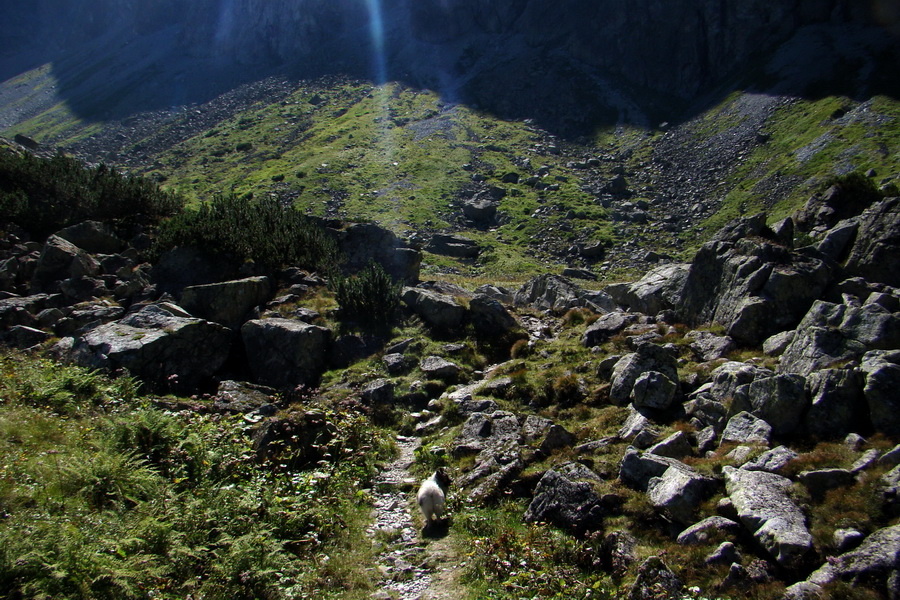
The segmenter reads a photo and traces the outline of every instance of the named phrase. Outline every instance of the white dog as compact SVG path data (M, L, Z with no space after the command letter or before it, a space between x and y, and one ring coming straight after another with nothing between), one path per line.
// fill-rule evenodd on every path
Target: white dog
M427 529L431 527L435 520L443 514L446 503L446 494L450 484L451 480L443 468L440 468L430 477L422 483L417 494L417 502L425 518L425 528Z

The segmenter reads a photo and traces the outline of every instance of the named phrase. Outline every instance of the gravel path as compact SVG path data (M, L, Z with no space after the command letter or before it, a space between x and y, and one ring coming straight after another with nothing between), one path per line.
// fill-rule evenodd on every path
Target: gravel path
M425 544L411 513L416 507L412 497L418 483L409 470L414 461L414 454L420 443L419 438L399 436L395 439L399 450L397 458L378 475L374 483L374 523L368 531L374 543L385 544L377 559L377 567L383 578L382 587L371 597L383 600L403 600L450 599L456 597L448 586L452 586L454 580L452 562L452 552L445 538Z

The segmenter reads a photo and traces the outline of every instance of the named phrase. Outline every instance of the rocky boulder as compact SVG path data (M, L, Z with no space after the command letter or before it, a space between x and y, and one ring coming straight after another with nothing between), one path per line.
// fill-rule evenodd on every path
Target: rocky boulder
M451 296L420 288L404 288L402 295L403 302L430 327L439 331L448 332L459 329L463 324L466 314L465 308L457 303Z
M524 516L526 522L545 522L554 524L576 535L582 535L588 532L602 529L603 518L607 512L600 497L593 487L602 480L592 471L583 465L572 462L554 468L546 472L540 480L535 490L534 496Z
M878 530L867 537L858 548L840 555L829 561L811 575L807 581L813 584L823 586L835 581L843 581L852 585L866 584L880 590L889 598L896 598L900 590L898 579L900 567L900 524Z
M433 254L461 258L472 258L477 257L480 252L480 248L476 242L458 236L442 234L434 234L425 249Z
M873 351L864 355L862 362L861 369L865 376L864 396L868 405L870 421L875 430L892 436L900 436L900 421L897 417L900 410L900 396L898 392L900 388L900 350L893 351Z
M792 484L790 480L778 475L761 471L740 470L726 465L723 472L727 492L740 520L756 539L776 560L780 565L791 568L797 567L813 546L813 539L806 525L805 515L792 498L790 492Z
M646 392L671 391L671 385L677 384L678 379L676 358L667 350L660 345L646 343L639 346L635 352L627 355L617 362L613 370L611 377L610 399L614 404L623 405L630 401L637 381L644 374L651 371L658 374L652 378L660 385L652 386L649 381L642 388L642 396ZM671 397L664 393L669 404L674 397L674 391ZM665 385L665 380L668 380L669 385ZM667 390L659 389L663 387Z
M154 264L151 274L151 283L155 284L160 292L169 293L177 297L181 295L182 290L186 287L237 279L241 277L232 261L227 256L215 255L198 248L190 247L177 247L161 255L158 261Z
M616 309L615 301L606 292L593 292L584 290L566 278L558 275L550 274L545 274L534 278L524 284L514 295L514 303L518 306L531 306L541 310L549 310L558 314L562 314L573 308L588 308L599 313L611 312Z
M229 353L232 335L227 328L204 320L180 316L158 305L149 305L117 322L101 325L90 330L78 339L65 338L71 342L68 348L60 347L60 354L83 366L113 370L124 369L133 375L152 384L166 386L180 391L197 389L222 367ZM64 340L59 343L64 346L69 343Z
M807 391L811 400L809 408L803 419L802 428L806 434L819 439L836 439L845 437L849 433L864 430L868 420L867 412L859 401L864 385L864 377L860 370L854 368L846 369L825 369L811 373L807 378ZM895 384L900 385L900 380Z
M764 214L747 219L742 219L727 226L697 253L687 275L677 308L680 317L687 323L693 325L716 322L725 326L728 334L740 344L757 345L775 333L793 327L803 316L813 301L820 297L831 279L832 269L824 259L806 253L792 252L776 242L767 240Z
M798 326L796 335L782 356L779 371L785 373L795 373L806 375L839 362L858 359L868 350L881 349L891 349L900 347L900 316L891 313L877 304L854 306L816 301Z
M233 329L240 327L251 309L265 303L271 296L271 286L268 277L252 277L239 280L186 287L182 294L180 306L195 316L221 324Z
M454 441L452 451L453 455L458 457L474 454L479 454L478 460L499 459L506 463L517 457L517 452L521 430L521 426L515 414L503 411L496 411L491 414L481 413L474 413L466 420L460 433Z
M808 405L804 377L792 374L780 374L775 376L754 379L749 385L746 396L734 399L730 410L734 413L746 411L770 424L775 435L782 435L792 432L798 425Z
M648 483L647 492L648 498L652 505L663 512L667 517L678 523L685 524L694 522L694 517L700 504L715 490L715 481L691 471L670 466L661 476L651 478Z
M91 255L63 238L53 235L47 240L42 250L31 279L31 293L54 292L59 291L59 282L70 278L77 279L97 276L100 271L100 265Z
M106 254L110 255L119 253L125 248L125 244L116 234L110 225L95 221L87 221L64 228L58 232L57 236L92 254Z
M505 307L498 300L483 294L476 294L469 302L469 318L477 335L491 337L504 335L518 328L518 323Z
M627 600L637 600L676 599L681 597L682 582L660 557L654 556L645 560L638 569L638 574L628 593Z
M583 345L590 348L601 345L610 339L611 337L620 333L638 320L638 315L619 311L615 311L601 316L585 330L582 340Z
M662 311L675 308L690 268L690 264L668 264L651 269L643 278L636 282L629 283L613 284L606 287L604 291L612 297L616 303L627 308L632 311L650 315L655 315Z
M869 207L859 218L859 231L843 270L850 276L860 276L869 281L882 283L900 288L900 261L896 260L900 253L900 198L888 198Z
M318 379L326 363L328 345L332 334L328 329L299 321L277 318L247 321L241 328L241 334L249 366L254 376L259 383L277 388L289 388L299 385L312 384Z

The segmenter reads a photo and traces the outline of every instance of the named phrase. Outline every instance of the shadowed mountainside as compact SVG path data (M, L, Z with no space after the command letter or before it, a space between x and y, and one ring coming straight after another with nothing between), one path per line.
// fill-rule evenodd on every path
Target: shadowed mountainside
M647 0L553 3L542 0L507 0L503 2L428 0L307 1L209 0L205 2L105 0L88 5L60 0L41 0L8 8L0 32L9 43L0 55L0 79L8 80L1 93L0 126L9 127L62 100L83 120L106 121L145 111L202 103L238 85L272 75L306 78L338 73L379 82L392 80L438 92L444 100L476 106L504 118L531 118L552 132L572 136L618 122L650 127L663 120L677 121L716 102L733 89L773 89L792 96L842 94L857 98L874 94L898 95L890 67L900 62L898 46L899 9L891 2L852 3L839 0L795 0L774 6L767 2L704 2L699 5ZM15 77L50 62L51 84L44 76Z

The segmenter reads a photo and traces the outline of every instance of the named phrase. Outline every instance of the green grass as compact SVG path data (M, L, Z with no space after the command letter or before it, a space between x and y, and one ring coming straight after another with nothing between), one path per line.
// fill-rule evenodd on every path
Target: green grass
M323 452L341 458L298 469L289 467L290 455L282 452L261 463L253 449L246 423L238 417L159 409L138 394L131 379L111 380L79 368L58 366L40 359L5 353L0 359L0 475L0 589L5 597L102 598L180 598L190 595L215 598L367 597L373 584L362 566L373 559L364 532L369 520L367 496L364 491L384 444L364 417L357 413L316 406L337 431Z

